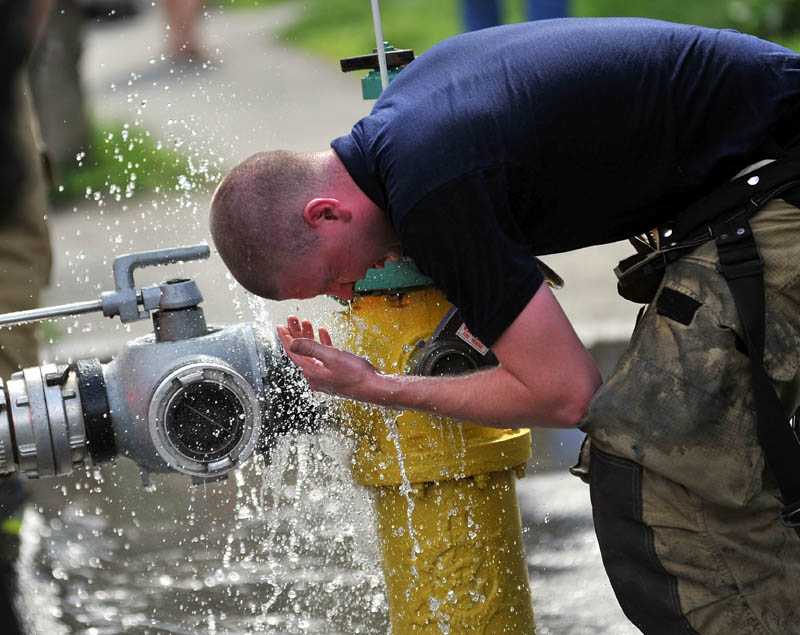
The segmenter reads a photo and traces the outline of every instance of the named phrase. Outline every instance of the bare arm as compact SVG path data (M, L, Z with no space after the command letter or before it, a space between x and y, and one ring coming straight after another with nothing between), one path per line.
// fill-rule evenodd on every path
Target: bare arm
M589 401L600 384L600 376L590 356L579 340L549 288L543 284L524 310L494 344L493 349L501 364L496 368L453 377L423 377L382 373L357 356L331 347L330 337L324 329L320 329L320 342L314 342L311 324L290 319L289 327L278 327L282 342L292 360L300 366L313 389L354 399L402 409L415 409L498 427L568 427L576 424L582 416Z

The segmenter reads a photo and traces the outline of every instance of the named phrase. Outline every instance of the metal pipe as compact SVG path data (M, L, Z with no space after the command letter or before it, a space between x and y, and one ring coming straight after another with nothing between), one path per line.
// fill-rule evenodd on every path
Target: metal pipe
M387 87L389 82L388 77L388 70L386 58L378 0L371 0L374 28L376 40L376 51L378 58L382 89L384 91Z
M98 300L79 302L8 313L0 315L0 326L8 326L32 322L93 312L102 310L102 300Z

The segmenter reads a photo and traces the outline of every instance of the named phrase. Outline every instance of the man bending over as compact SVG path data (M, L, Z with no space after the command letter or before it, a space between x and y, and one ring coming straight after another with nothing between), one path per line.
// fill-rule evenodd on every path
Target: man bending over
M415 377L381 373L359 357L332 347L328 332L293 318L278 330L285 348L315 390L398 408L412 408L494 426L578 426L589 435L575 471L590 483L596 531L607 572L626 615L646 633L800 633L800 619L794 615L800 580L800 536L777 520L786 499L774 480L783 467L764 458L751 367L764 369L784 426L800 402L800 219L792 187L794 135L800 131L800 57L785 48L739 33L639 19L574 19L521 24L457 36L439 44L408 66L380 97L371 114L319 153L262 152L237 165L219 186L212 203L211 231L220 255L240 283L253 293L277 300L329 294L348 300L368 269L403 254L431 277L461 312L469 329L496 353L499 367L456 377ZM605 384L543 279L534 257L643 235L642 249L663 265L627 352ZM766 323L766 336L750 338L728 283L727 224L739 216L745 220L729 234L756 242L765 290L753 304ZM755 352L763 339L763 367Z

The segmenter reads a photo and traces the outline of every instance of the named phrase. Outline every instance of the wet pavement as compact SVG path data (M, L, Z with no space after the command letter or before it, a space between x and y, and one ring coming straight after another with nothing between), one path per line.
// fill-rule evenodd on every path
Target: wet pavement
M257 462L226 483L191 488L183 476L155 477L155 491L142 490L135 468L127 461L83 475L36 484L37 510L30 509L25 527L25 600L35 633L276 633L388 633L388 624L368 494L353 484L347 473L347 455L335 439L321 438L286 449L283 462L260 468ZM124 121L189 154L188 176L201 181L257 151L284 147L306 151L322 148L368 110L356 79L340 74L336 66L290 48L276 39L277 28L292 17L292 6L265 11L210 13L204 24L206 39L219 45L212 64L185 67L163 58L163 27L158 11L147 10L135 20L88 29L83 66L90 104L99 119ZM573 635L637 633L622 616L603 572L592 529L587 487L566 472L581 436L574 432L536 434L530 475L517 483L539 634ZM111 261L120 253L208 241L206 218L209 194L177 183L175 190L118 200L107 193L50 214L55 264L47 304L93 299L112 286ZM581 337L607 365L613 363L620 341L627 337L637 308L617 298L612 268L629 248L618 244L545 259L568 281L558 296ZM207 262L137 272L138 284L154 284L177 275L195 277L205 297L204 308L210 323L250 320L265 313L274 324L294 312L324 322L339 305L327 300L279 303L256 301L231 281L218 257ZM41 351L46 361L63 361L96 356L106 360L130 338L150 331L147 321L126 327L96 315L58 321Z
M24 525L24 602L37 633L136 634L248 634L388 635L389 627L370 493L350 479L347 444L336 434L302 438L283 449L268 467L256 460L228 482L192 487L183 476L154 477L155 487L146 492L139 484L135 467L127 462L37 488L37 511L29 510ZM626 635L638 632L623 618L604 575L592 528L587 486L563 470L533 473L517 483L538 635Z

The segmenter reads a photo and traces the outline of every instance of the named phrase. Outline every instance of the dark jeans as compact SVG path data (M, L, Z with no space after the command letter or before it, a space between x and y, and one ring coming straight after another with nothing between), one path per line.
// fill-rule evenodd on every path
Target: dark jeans
M463 17L466 30L472 31L499 25L501 22L499 0L462 0ZM532 21L538 20L567 17L567 0L527 0L528 19Z

